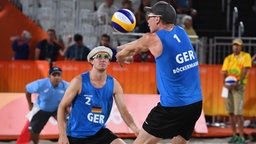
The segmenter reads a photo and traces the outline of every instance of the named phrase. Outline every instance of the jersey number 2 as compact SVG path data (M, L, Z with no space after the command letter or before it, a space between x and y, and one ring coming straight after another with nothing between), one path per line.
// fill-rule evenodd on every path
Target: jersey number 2
M85 104L90 105L92 104L89 102L91 102L91 98L89 97L85 97L86 101Z

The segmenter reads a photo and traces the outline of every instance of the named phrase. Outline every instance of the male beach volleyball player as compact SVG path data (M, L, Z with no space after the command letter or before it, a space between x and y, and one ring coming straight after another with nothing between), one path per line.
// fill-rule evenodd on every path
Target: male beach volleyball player
M186 143L190 139L196 122L201 114L202 106L202 98L198 62L196 54L184 29L174 24L176 17L176 13L173 7L165 2L161 1L150 7L146 7L145 10L147 13L147 21L150 28L150 33L145 34L140 38L132 42L122 45L118 47L121 51L118 52L116 56L120 65L125 62L126 58L137 53L148 50L154 55L156 63L156 72L157 84L160 94L160 103L152 109L145 121L142 129L133 144L151 144L156 143L162 139L160 138L171 138L173 144L181 144Z
M139 130L130 114L127 109L123 95L123 91L118 81L106 73L107 68L113 55L111 49L104 46L100 46L91 50L86 59L92 64L92 69L82 74L75 77L71 82L65 93L63 98L59 106L58 113L59 144L68 144L66 143L75 144L124 144L126 143L104 126L109 117L113 102L113 98L114 98L118 109L121 115L125 122L131 129L137 135ZM67 110L71 105L71 110L68 121L66 123L66 118Z

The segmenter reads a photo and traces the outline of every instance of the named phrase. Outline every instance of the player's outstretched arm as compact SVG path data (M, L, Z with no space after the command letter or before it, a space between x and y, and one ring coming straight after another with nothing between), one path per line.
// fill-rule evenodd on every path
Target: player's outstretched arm
M136 40L131 42L117 47L120 51L116 54L117 62L121 65L123 64L127 57L132 56L136 54L150 50L153 55L156 53L154 49L157 49L158 46L157 43L159 40L158 36L154 33L147 33L140 38Z
M66 124L67 120L66 119L69 114L70 107L72 102L76 96L76 95L80 93L81 89L81 76L76 76L70 83L65 93L63 98L62 99L60 104L59 105L57 115L58 124L59 134L59 138L58 143L61 144L69 144L68 139L66 133Z
M114 98L118 109L122 117L122 118L125 122L130 129L131 127L131 129L135 134L137 136L139 132L139 129L136 124L132 116L129 112L127 108L125 100L123 95L123 91L121 86L119 82L115 79L114 82Z

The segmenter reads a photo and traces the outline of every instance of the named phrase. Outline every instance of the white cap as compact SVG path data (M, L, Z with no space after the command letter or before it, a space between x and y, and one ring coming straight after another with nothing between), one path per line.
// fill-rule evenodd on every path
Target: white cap
M113 54L112 50L110 48L103 46L99 46L94 48L93 48L87 56L87 60L89 61L94 55L100 52L105 52L109 54L112 59Z

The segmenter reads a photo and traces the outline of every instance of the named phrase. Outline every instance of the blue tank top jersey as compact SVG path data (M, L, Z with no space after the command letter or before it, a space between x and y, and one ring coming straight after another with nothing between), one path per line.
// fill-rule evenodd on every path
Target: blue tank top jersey
M85 138L93 135L97 133L100 129L105 127L106 121L108 120L112 107L113 101L114 81L112 77L108 75L107 76L106 84L101 88L95 88L90 81L89 72L86 72L81 75L82 77L82 89L80 94L78 94L72 103L72 107L68 122L66 132L67 130L67 135L70 136L77 138Z
M162 43L163 49L162 54L158 57L156 59L157 86L160 93L160 104L163 106L172 107L176 107L188 105L202 100L201 86L200 82L200 78L198 64L198 60L196 54L190 41L184 29L179 26L174 26L174 29L171 31L164 30L160 30L156 32Z

